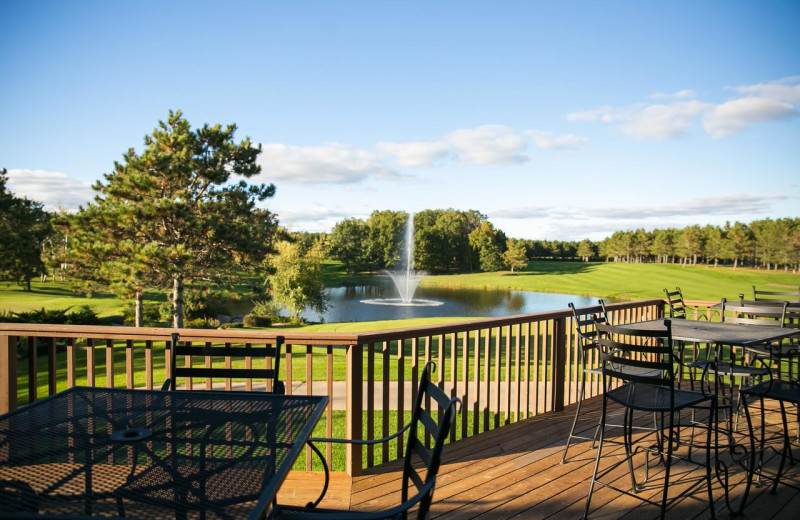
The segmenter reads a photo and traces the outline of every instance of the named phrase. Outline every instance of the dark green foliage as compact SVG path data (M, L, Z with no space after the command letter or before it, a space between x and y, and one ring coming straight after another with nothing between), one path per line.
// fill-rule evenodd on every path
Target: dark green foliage
M0 172L0 253L0 277L9 278L26 287L27 292L31 290L30 283L31 279L44 273L46 268L41 255L44 242L52 232L49 215L43 208L42 204L28 199L15 197L7 188L7 170L3 169Z
M248 314L243 317L243 325L246 327L270 327L272 324L271 318L262 316L257 316L253 314Z
M43 324L88 325L98 325L109 324L110 319L104 318L99 318L97 314L88 306L84 305L75 310L69 310L73 308L47 310L43 308L39 310L18 312L0 313L0 322Z

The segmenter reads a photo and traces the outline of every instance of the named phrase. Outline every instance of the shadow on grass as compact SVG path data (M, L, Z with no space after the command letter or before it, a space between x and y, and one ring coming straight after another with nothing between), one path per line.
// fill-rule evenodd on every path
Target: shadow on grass
M544 261L531 262L525 270L511 274L510 272L507 276L513 276L517 275L521 276L530 275L560 275L585 273L595 271L597 268L596 264L580 262Z

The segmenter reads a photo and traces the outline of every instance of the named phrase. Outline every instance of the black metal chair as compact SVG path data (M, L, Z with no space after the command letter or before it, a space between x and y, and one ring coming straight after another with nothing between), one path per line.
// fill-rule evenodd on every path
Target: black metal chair
M599 445L594 469L586 502L584 518L588 518L595 485L602 485L659 507L663 520L669 502L670 471L674 455L674 447L681 443L680 411L704 404L710 408L705 445L706 455L704 463L696 463L689 456L688 461L705 466L705 476L692 482L680 495L673 497L673 501L691 492L705 480L712 517L714 517L714 502L711 483L711 440L716 407L716 396L701 387L701 391L683 390L677 387L676 368L679 364L673 350L670 320L665 320L665 329L660 331L620 328L600 323L596 326L599 333L598 341L602 362L603 386L604 390ZM606 422L609 400L626 408L623 437L626 456L600 472L600 464L606 437ZM649 447L634 446L633 431L633 411L653 412L662 416L661 431L655 432L655 443ZM638 494L647 481L650 455L654 455L665 464L663 489L660 502L656 502ZM631 489L627 491L600 480L622 464L627 464L631 481ZM632 459L641 451L645 453L645 473L643 481L637 482ZM656 371L658 375L630 374L632 368ZM639 444L651 434L647 434L637 440ZM632 338L627 342L618 341L621 337ZM692 435L687 444L692 444L694 439Z
M285 394L285 385L279 378L280 368L281 348L285 341L284 336L276 336L274 345L267 344L261 345L232 346L227 344L223 346L213 346L209 344L199 345L179 344L180 337L178 333L172 333L170 374L162 386L162 390L176 390L177 379L182 378L240 378L257 379L271 382L271 393L281 395ZM236 366L232 363L227 367L195 366L192 356L199 356L206 360L212 357L255 359L263 360L272 359L272 365L268 368L257 368ZM179 357L184 357L184 366L178 366Z
M455 418L456 406L461 404L460 399L450 397L430 380L430 372L435 365L430 361L423 370L410 422L401 430L385 438L373 440L356 440L317 438L310 439L309 444L318 451L314 443L336 442L353 444L357 446L380 444L407 433L407 440L403 468L402 485L399 505L379 512L358 512L319 508L315 506L326 492L328 483L328 467L324 460L325 482L322 494L315 504L310 504L305 507L277 506L267 518L348 520L406 519L410 510L417 505L416 518L424 520L427 516L432 502L436 476L440 466L444 444L450 433L451 426ZM424 403L432 399L437 403L441 414L438 423L433 414L425 410ZM427 448L425 442L428 434L434 439L432 448ZM415 458L422 462L421 466L415 462ZM412 484L415 490L412 495ZM420 470L424 468L424 476Z
M675 319L686 319L686 308L680 287L676 287L674 291L670 291L665 288L664 292L666 296L667 305L669 306L669 317Z
M581 356L581 370L575 414L562 456L561 463L566 463L567 455L573 439L592 441L592 448L597 440L600 426L599 421L592 438L586 437L575 434L582 407L582 403L584 398L587 379L593 376L601 377L602 373L600 358L597 353L598 349L596 323L609 323L608 316L604 301L600 298L598 305L577 309L571 301L568 305L572 312L579 343ZM654 372L645 369L629 368L630 372L648 375ZM621 424L607 424L607 427L621 427Z
M794 460L791 453L792 444L790 440L786 408L786 404L794 405L796 413L800 404L800 379L792 381L770 378L756 385L741 390L742 400L751 440L751 472L758 471L760 477L766 477L773 480L772 492L775 493L784 473L787 458ZM762 470L763 453L765 448L765 436L766 426L765 422L764 403L765 398L779 402L782 424L782 448L779 453L781 457L777 471L774 476L765 475ZM753 432L753 426L748 404L748 398L758 399L760 403L761 419L759 461L756 464L755 436ZM746 502L752 478L748 478L747 485L743 498L742 508ZM800 490L800 488L787 484L792 488Z
M800 287L794 290L775 291L771 290L757 289L756 286L752 286L753 298L754 301L785 301L789 302L800 303Z

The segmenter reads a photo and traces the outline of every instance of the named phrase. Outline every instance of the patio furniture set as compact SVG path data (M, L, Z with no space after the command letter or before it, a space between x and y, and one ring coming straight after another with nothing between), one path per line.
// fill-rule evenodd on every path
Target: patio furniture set
M584 518L590 517L592 495L600 485L659 507L663 519L670 504L705 487L713 519L715 515L713 488L715 479L724 490L725 502L733 515L743 512L754 480L770 479L775 492L790 459L794 464L787 406L796 410L800 402L799 362L800 356L800 292L761 291L753 287L753 300L722 301L711 307L713 322L707 318L689 321L680 288L665 292L670 311L668 318L614 326L610 322L602 299L597 307L571 308L582 348L582 368L575 414L562 457L562 463L567 462L570 445L574 439L590 440L597 447L595 464L586 500ZM587 380L593 377L602 379L603 403L601 416L592 438L575 436ZM779 468L769 475L761 464L766 444L765 400L778 403L782 420ZM677 460L704 467L704 477L681 481L680 492L670 494L670 472ZM603 451L611 441L606 434L611 428L621 428L624 456L603 467ZM648 488L652 459L663 467L660 497L656 500L641 492ZM604 477L625 464L630 475L630 486L623 488L603 481ZM652 414L652 426L634 426L634 413ZM736 490L730 475L736 466L747 474ZM638 455L644 456L644 475L637 480L633 460ZM761 420L757 429L748 406L758 401ZM614 424L610 409L622 409L623 424ZM747 419L746 431L738 427L741 410ZM692 453L699 449L706 453L699 459Z

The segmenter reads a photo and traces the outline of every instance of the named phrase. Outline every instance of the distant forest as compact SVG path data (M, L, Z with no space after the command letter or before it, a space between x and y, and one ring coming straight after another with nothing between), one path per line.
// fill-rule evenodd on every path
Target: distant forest
M514 266L514 258L523 255L526 260L597 261L699 264L738 266L797 271L800 267L800 218L791 218L754 220L748 224L739 222L727 223L723 226L697 225L648 231L642 229L619 231L598 242L587 239L576 241L511 239L479 212L449 209L421 211L415 215L415 268L432 272L449 272L492 271ZM339 222L329 234L295 234L299 242L324 239L329 256L341 261L348 271L375 271L394 267L399 259L398 253L408 215L404 212L376 211L366 220L350 218Z

